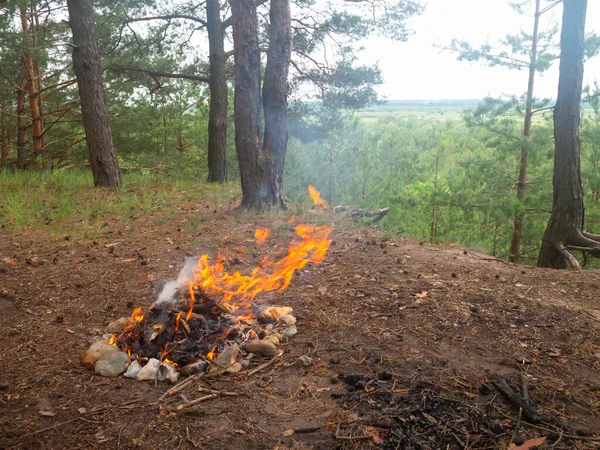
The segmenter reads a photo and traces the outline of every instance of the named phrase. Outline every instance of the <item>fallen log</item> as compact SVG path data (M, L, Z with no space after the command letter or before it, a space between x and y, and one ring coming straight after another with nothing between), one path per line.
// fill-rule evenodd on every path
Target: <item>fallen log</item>
M337 206L333 208L333 212L340 213L349 213L352 219L356 221L366 217L373 218L369 223L375 223L382 219L389 211L391 209L388 207L371 211L371 210L349 207L351 206Z

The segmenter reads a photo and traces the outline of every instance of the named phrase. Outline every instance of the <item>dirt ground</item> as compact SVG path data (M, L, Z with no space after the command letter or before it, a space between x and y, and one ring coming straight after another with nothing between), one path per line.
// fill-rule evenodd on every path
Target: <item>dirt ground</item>
M35 449L281 449L464 449L504 449L532 438L546 437L545 448L598 448L600 441L600 335L600 271L553 271L508 264L456 246L422 244L351 224L326 212L304 212L303 221L333 224L332 245L323 265L302 270L285 292L263 297L265 303L293 306L299 331L284 347L284 359L252 376L236 375L198 380L176 395L158 402L170 385L98 377L80 364L82 353L111 320L129 315L135 306L149 307L165 281L175 278L186 257L226 249L235 256L236 270L249 271L267 254L274 255L294 239L288 213L255 217L233 212L234 201L214 212L211 204L182 204L163 221L141 216L127 224L115 218L105 221L103 237L95 240L49 235L42 230L0 231L0 448ZM502 377L520 397L526 391L541 420L534 425L496 390L492 377ZM235 397L219 397L178 412L177 405L204 395L197 387L239 392ZM257 224L271 227L272 235L261 248L251 239ZM207 218L191 234L185 220L203 209ZM311 358L307 367L298 359L303 355Z

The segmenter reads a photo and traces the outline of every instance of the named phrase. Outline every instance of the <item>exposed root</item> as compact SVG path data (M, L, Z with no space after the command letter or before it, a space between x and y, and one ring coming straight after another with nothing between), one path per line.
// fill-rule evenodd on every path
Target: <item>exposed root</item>
M581 267L578 261L572 254L567 247L564 246L563 243L557 243L555 246L556 249L561 255L571 266L572 267L577 269L581 269Z

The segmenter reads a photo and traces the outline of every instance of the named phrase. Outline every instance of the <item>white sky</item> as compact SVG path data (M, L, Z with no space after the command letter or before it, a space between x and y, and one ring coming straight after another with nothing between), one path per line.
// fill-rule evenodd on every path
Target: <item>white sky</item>
M427 7L422 15L409 21L409 27L417 32L408 42L400 43L382 38L373 38L365 42L365 49L360 60L366 63L378 61L386 83L377 90L389 100L418 99L466 99L481 98L487 95L515 94L520 95L526 90L527 72L497 68L488 68L480 64L457 60L455 55L436 47L448 46L453 38L465 39L476 47L487 39L492 45L508 33L515 34L522 28L531 35L533 23L533 17L519 15L509 7L507 0L422 0ZM536 80L536 97L555 97L558 83L558 60L555 65ZM600 0L588 0L587 24L586 31L600 33ZM596 57L585 64L584 85L600 79L600 57ZM550 20L557 22L563 13L560 4L542 17L541 29L547 27Z

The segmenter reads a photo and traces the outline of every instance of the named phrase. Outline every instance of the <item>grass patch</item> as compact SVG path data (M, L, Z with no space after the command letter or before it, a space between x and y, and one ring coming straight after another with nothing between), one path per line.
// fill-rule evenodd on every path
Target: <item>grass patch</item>
M182 180L173 180L153 174L123 174L124 187L114 190L94 187L91 175L87 172L66 171L57 173L35 172L0 173L0 224L11 233L28 228L42 228L55 235L69 234L76 236L90 236L96 237L102 234L103 224L108 219L124 222L132 221L143 215L158 212L168 212L180 205L193 205L208 199L217 204L229 202L238 192L238 187L233 184L216 185ZM156 216L154 220L155 224L161 224L168 220L169 214Z

